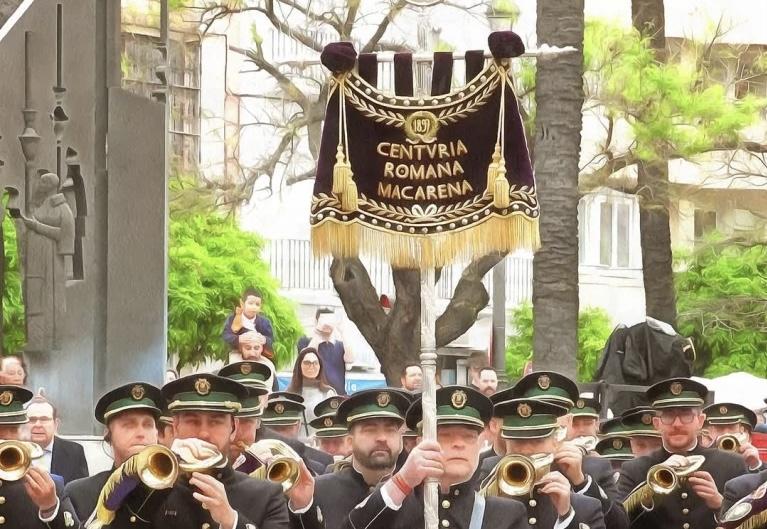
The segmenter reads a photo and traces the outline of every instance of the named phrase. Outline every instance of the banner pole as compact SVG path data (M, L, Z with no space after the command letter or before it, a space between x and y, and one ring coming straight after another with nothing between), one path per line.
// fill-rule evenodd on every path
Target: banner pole
M435 304L436 300L435 277L435 272L433 268L421 269L420 276L420 292L421 310L420 314L421 336L421 342L420 361L423 375L422 396L422 440L437 440L436 417L436 362L437 358L436 349L436 315ZM425 529L438 529L438 481L434 479L427 479L424 485L424 513Z

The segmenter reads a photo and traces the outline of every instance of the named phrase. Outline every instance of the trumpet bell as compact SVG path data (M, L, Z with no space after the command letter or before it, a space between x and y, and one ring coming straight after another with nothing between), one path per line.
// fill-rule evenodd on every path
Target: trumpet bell
M670 494L678 488L687 478L692 473L698 470L705 461L705 457L698 455L687 456L687 464L680 466L673 466L662 464L654 465L648 470L647 477L647 483L655 494L664 495Z
M149 488L156 490L171 488L177 480L179 472L179 465L175 454L165 447L161 445L154 445L146 448L142 454L144 459L142 463L139 467L139 479Z
M0 481L16 481L25 476L33 460L43 456L43 450L36 444L22 441L10 440L0 441Z
M718 449L730 452L735 452L739 450L741 445L748 441L746 434L740 432L733 434L725 434L717 438L716 445Z
M537 454L530 457L519 455L508 455L501 460L482 486L481 492L487 496L521 497L531 494L535 486L545 474L549 472L553 459L553 454Z
M256 470L250 476L260 479L264 479L281 485L284 493L288 492L297 484L301 470L300 464L301 458L291 447L282 441L271 439L265 439L255 443L248 448L247 452L254 456L266 466Z

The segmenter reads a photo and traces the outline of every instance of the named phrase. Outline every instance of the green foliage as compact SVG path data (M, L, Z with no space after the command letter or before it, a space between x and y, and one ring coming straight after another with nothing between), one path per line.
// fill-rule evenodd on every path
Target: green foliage
M676 276L679 333L692 338L697 352L696 372L708 377L715 377L738 371L745 371L760 377L767 377L767 243L754 243L743 241L725 241L716 236L690 255L676 255L685 269Z
M685 40L678 51L669 55L665 63L657 62L647 39L641 38L635 29L623 29L600 20L590 20L586 25L584 40L584 67L586 82L592 96L603 106L607 115L625 120L631 128L636 144L634 150L639 158L647 161L664 160L674 157L687 158L719 146L733 146L737 144L740 132L759 118L759 110L764 107L765 101L750 95L735 101L727 95L727 87L718 80L712 71L715 58L712 47L700 42Z
M520 15L520 9L514 0L493 0L488 11L490 15L503 16L511 19L512 23L517 21Z
M225 359L230 350L221 338L224 321L238 303L240 294L246 287L253 286L259 289L263 296L263 314L272 321L275 338L274 347L275 361L278 366L284 365L292 359L297 341L304 332L292 304L279 295L277 283L260 255L264 241L255 234L242 231L233 220L214 213L192 212L171 215L169 250L169 324L168 347L169 354L178 353L180 365L201 363L206 359Z
M4 244L4 259L5 287L2 293L3 313L3 330L2 341L3 351L10 354L21 351L26 341L24 325L24 307L23 303L19 253L15 226L13 220L5 214L2 221ZM0 211L4 211L1 207Z
M578 349L577 353L578 381L585 382L592 381L597 369L600 356L612 329L608 314L602 308L590 308L581 309L579 314L578 329ZM523 304L513 310L510 324L516 329L517 334L508 338L506 350L506 367L508 376L512 379L518 379L522 374L525 364L533 359L533 310L531 304Z

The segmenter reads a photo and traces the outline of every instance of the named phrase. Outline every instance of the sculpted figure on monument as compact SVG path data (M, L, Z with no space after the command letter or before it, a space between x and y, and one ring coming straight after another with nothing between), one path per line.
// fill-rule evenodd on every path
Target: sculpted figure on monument
M25 285L27 320L28 351L48 351L56 347L56 326L65 310L65 291L66 281L71 275L71 259L74 253L75 219L64 195L59 192L59 177L53 173L43 173L34 187L33 207L30 218L21 217L26 228L25 253Z

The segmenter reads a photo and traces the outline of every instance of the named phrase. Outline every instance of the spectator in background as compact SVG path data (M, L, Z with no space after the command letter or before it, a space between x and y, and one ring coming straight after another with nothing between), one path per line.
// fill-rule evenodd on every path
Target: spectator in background
M498 379L495 371L492 367L486 366L481 368L480 368L477 379L477 387L484 395L489 397L497 391L498 383Z
M315 349L323 364L324 372L328 382L335 390L338 395L346 395L345 382L346 365L353 363L354 359L352 352L345 348L343 341L336 337L335 312L329 308L318 308L315 314L315 327L311 337L305 336L298 341L298 352L308 347Z
M230 314L225 323L222 333L223 340L229 344L233 350L238 350L239 336L250 331L256 331L266 338L264 356L270 358L274 357L272 351L274 335L270 320L261 314L262 306L262 294L254 288L248 288L242 293L239 306L235 308L234 313Z
M314 409L317 404L326 399L337 394L334 388L328 384L323 368L323 363L315 348L307 347L300 352L295 362L292 377L286 392L297 394L303 397L303 403L305 407L306 421L309 422L315 418Z
M278 390L276 376L275 378L276 369L274 364L270 359L263 356L264 346L267 338L255 331L249 331L239 336L239 342L237 351L229 355L229 364L244 361L254 361L267 366L271 371L271 376L264 382L267 389L271 388L273 392Z
M27 377L27 367L23 356L19 354L12 354L10 355L3 356L0 362L0 384L4 384L22 386L26 385Z
M35 465L46 470L51 474L61 476L65 484L76 479L87 477L89 473L83 447L78 443L60 438L56 434L60 425L56 409L52 403L43 396L37 395L31 399L26 408L29 421L28 428L30 440L41 447L44 452L42 457L34 461Z
M423 375L421 366L415 363L411 363L405 365L401 372L401 380L402 388L409 392L413 393L422 392Z

